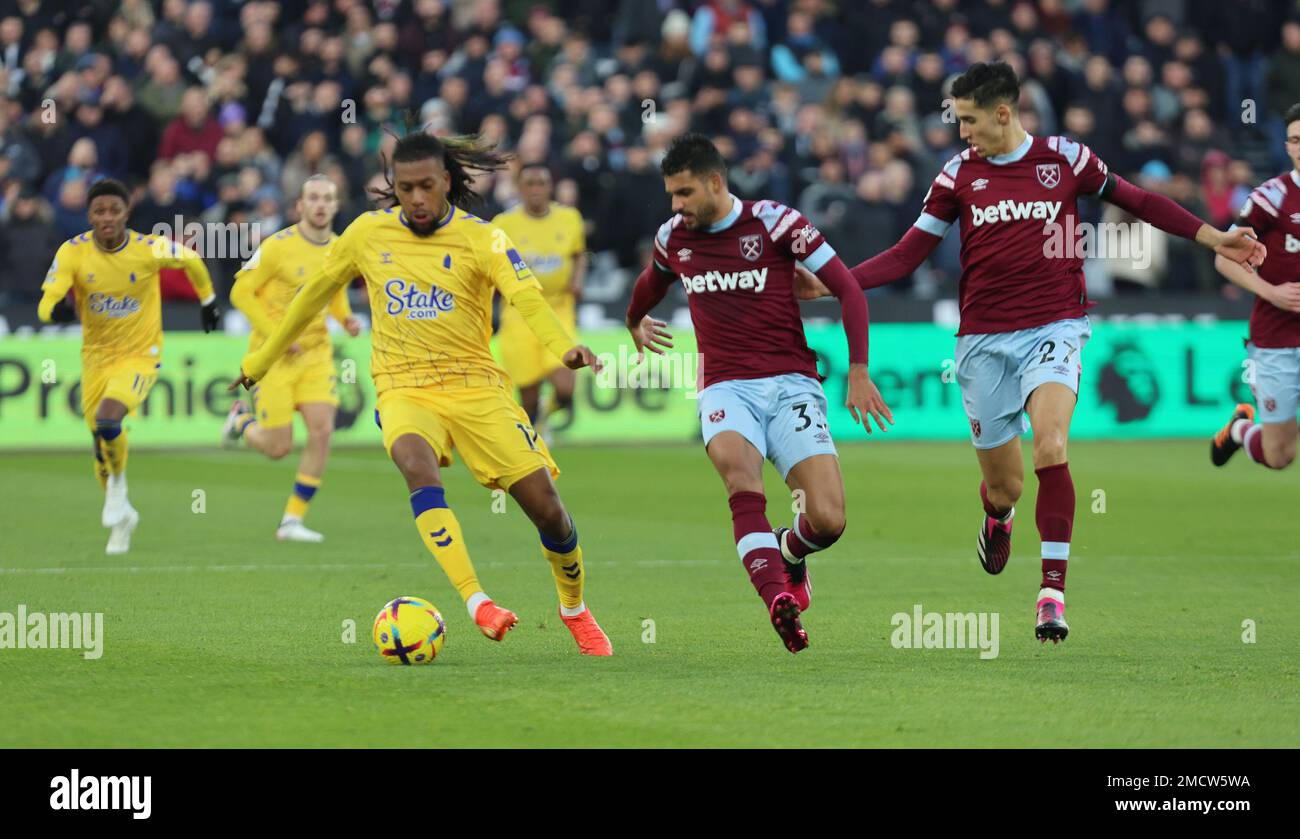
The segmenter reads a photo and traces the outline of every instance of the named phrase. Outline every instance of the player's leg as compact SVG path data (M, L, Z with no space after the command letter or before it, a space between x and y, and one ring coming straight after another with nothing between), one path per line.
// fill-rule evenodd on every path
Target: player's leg
M811 600L811 583L806 557L831 546L840 538L845 527L845 499L843 479L826 417L827 404L820 384L805 375L786 375L774 378L779 393L767 419L767 449L769 457L794 494L795 515L791 527L778 527L777 535L783 558L788 590L795 594L801 611L807 610Z
M323 535L306 527L304 523L310 504L320 487L328 457L337 408L333 402L305 402L298 406L305 424L307 438L294 481L281 521L277 529L277 536L280 540L316 543L323 541Z
M382 393L377 403L377 418L388 454L406 481L416 526L421 538L465 603L468 613L487 637L499 641L518 620L514 613L496 606L480 585L457 518L449 507L441 480L440 465L450 462L450 437L422 393L414 388Z
M543 554L551 568L560 603L560 613L563 621L573 634L581 653L587 655L612 655L612 645L593 617L584 600L585 576L582 549L579 543L577 530L556 489L548 467L543 466L522 478L511 482L507 490L538 530Z
M121 554L129 551L131 535L139 521L139 515L128 500L126 469L129 449L127 432L122 424L127 415L145 400L157 376L158 362L151 358L132 358L122 360L111 366L105 379L102 395L95 408L94 421L99 450L103 458L107 473L105 500L101 524L112 529L105 553Z
M575 370L560 366L550 372L547 378L551 386L551 397L547 404L546 415L547 419L557 414L572 411L577 378Z
M541 381L525 386L520 386L519 391L521 405L531 423L537 423L539 418Z
M957 345L957 367L958 379L982 476L979 491L983 514L977 540L977 557L987 574L999 574L1009 561L1015 509L1023 484L1023 464L1018 437L1027 429L1023 414L1024 400L1019 387L1016 373L1018 362L1014 349L1015 338L1013 333L1009 336L993 334L960 336Z
M1216 466L1223 466L1238 449L1245 449L1249 458L1264 467L1277 470L1285 468L1295 459L1297 432L1296 414L1300 406L1300 350L1292 348L1258 348L1252 342L1248 350L1254 373L1253 391L1258 407L1244 403L1237 405L1230 420L1214 437L1211 444L1211 459Z
M390 449L390 456L407 483L413 515L421 538L465 603L468 613L488 638L499 641L517 621L517 615L496 606L483 590L469 556L458 520L448 505L440 477L437 454L425 439L417 434L405 434L395 439Z
M292 383L284 366L278 363L249 393L249 402L234 401L223 429L223 445L232 446L242 439L254 450L273 460L278 460L288 455L293 449L293 424L294 402Z
M1088 318L1083 317L1056 322L1027 332L1032 341L1026 349L1019 372L1020 385L1033 433L1033 464L1039 483L1035 515L1041 542L1041 584L1037 599L1036 637L1041 641L1051 640L1055 643L1065 638L1069 632L1064 617L1066 575L1075 510L1075 490L1068 466L1067 441L1082 371L1081 354L1091 334Z
M465 465L482 485L491 489L504 489L510 493L537 529L543 555L550 567L558 596L561 619L572 634L582 655L612 655L612 647L584 600L586 573L578 532L552 481L560 472L543 440L529 422L525 413L503 388L469 388L443 400L440 414Z
M796 599L786 588L784 564L776 536L766 515L766 501L763 490L762 467L767 451L767 437L763 420L776 392L767 393L771 380L719 381L699 393L698 408L706 451L727 491L738 555L756 591L768 610L770 619L787 649L795 653L808 645L807 633L802 628Z

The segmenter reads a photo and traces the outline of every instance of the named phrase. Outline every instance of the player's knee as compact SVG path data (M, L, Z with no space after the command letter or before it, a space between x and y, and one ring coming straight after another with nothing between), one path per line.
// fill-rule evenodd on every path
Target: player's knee
M1296 446L1292 444L1288 446L1281 446L1271 451L1266 449L1265 454L1266 459L1271 467L1275 469L1287 468L1295 459L1296 453Z
M332 426L328 424L321 425L308 428L308 437L307 442L308 446L319 449L323 449L328 447L332 436Z
M816 533L829 537L838 537L843 531L846 525L846 519L842 505L814 505L809 506L803 514L809 524Z
M1055 465L1066 461L1066 437L1064 433L1053 431L1034 435L1034 462L1035 468L1042 468Z
M265 452L266 456L273 460L281 460L292 452L292 440L280 439L276 439L267 445Z
M548 538L558 542L562 541L570 535L571 524L568 514L557 495L533 511L532 519L538 531Z
M398 469L411 487L439 486L440 482L436 467L418 453L413 453L394 447L391 452L391 458Z

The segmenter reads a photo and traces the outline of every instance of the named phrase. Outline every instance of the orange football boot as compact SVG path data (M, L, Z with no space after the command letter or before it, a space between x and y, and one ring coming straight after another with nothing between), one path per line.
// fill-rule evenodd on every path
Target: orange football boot
M580 653L584 655L609 656L613 654L611 642L599 626L588 608L578 615L570 617L561 614L561 618L572 634L579 647Z
M516 614L509 610L498 607L489 599L480 604L475 614L475 621L485 636L495 641L501 641L509 630L516 625L518 618Z

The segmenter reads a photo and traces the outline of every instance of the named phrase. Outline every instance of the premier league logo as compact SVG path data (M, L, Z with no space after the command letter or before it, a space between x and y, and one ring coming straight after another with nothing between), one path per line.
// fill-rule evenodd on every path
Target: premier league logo
M761 236L757 234L750 234L740 237L739 244L741 255L747 260L752 262L757 260L761 256L763 249L763 245Z
M1054 187L1060 182L1060 173L1059 164L1055 163L1048 164L1037 164L1036 169L1036 173L1038 180L1042 186L1049 189Z

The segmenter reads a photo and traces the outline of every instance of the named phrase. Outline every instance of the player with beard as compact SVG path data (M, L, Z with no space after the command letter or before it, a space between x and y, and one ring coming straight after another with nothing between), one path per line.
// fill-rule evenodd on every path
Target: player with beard
M705 450L727 489L737 552L783 643L794 654L809 645L800 615L810 606L811 587L805 558L836 543L846 526L844 484L827 420L827 406L814 354L807 345L793 289L796 263L818 276L840 299L849 351L847 407L870 433L870 415L882 430L893 418L868 374L868 312L866 302L848 270L819 231L797 211L772 200L742 201L728 191L725 164L716 147L705 137L689 133L673 141L660 167L675 215L657 231L653 261L637 278L626 322L638 349L662 353L672 342L665 323L647 314L677 282L685 289L701 357L698 407ZM772 529L767 518L762 473L764 458L768 458L804 505L789 528Z

